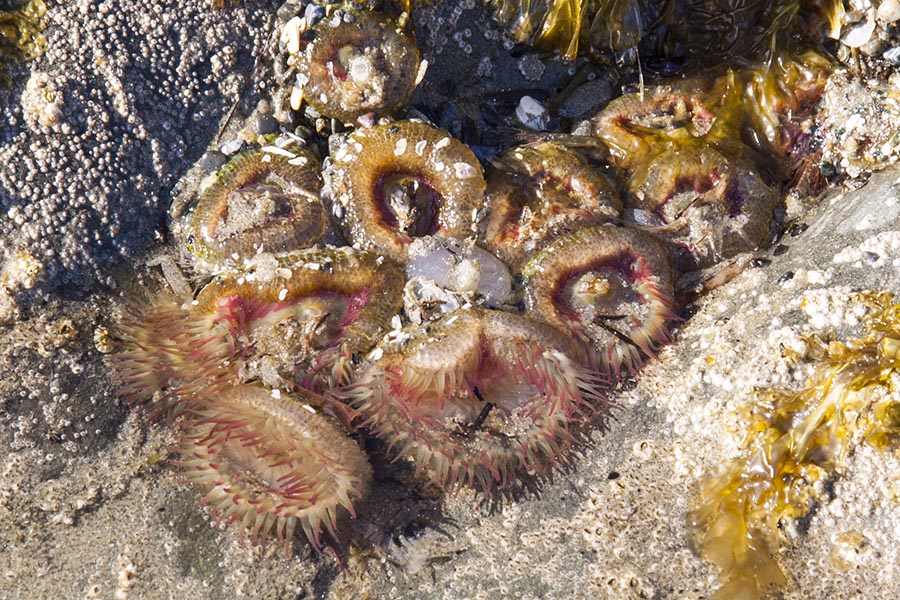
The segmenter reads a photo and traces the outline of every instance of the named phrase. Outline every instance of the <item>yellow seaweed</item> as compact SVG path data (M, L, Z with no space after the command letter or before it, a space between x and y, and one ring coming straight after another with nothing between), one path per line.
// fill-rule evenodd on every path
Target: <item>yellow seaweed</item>
M741 456L701 483L700 497L689 517L700 554L721 569L722 586L713 599L757 599L767 587L784 584L787 580L775 557L781 541L780 528L808 515L816 505L827 500L823 484L842 474L847 458L859 440L881 447L893 445L900 430L900 404L896 396L900 372L900 303L895 304L890 293L862 294L855 298L871 309L864 322L865 334L846 342L821 343L816 371L799 391L767 390L762 393L751 414Z
M14 62L23 62L33 59L41 53L46 45L46 41L42 34L46 6L42 0L30 0L22 6L12 10L6 10L0 9L0 87L7 87L10 83L7 71L7 65Z

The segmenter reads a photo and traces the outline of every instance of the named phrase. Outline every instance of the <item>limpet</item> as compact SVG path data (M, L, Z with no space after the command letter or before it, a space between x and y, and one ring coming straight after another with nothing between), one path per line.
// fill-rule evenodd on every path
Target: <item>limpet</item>
M361 415L361 425L386 443L392 455L412 460L418 473L426 473L432 484L445 489L462 483L479 488L487 497L498 487L505 492L514 490L519 484L518 477L527 473L542 474L566 459L566 447L572 438L571 427L582 422L593 409L606 407L598 376L577 364L566 352L569 346L564 336L549 327L519 315L492 310L460 310L427 326L404 328L401 343L388 342L378 346L351 386L342 393Z
M203 490L202 504L207 505L217 522L234 522L255 541L274 534L289 549L296 529L302 529L314 549L321 550L323 526L335 541L338 516L343 511L355 517L353 503L365 497L370 485L372 470L363 451L330 419L304 403L303 397L276 393L258 384L237 384L216 393L201 411L181 423L181 436L177 450L184 477Z
M203 262L217 264L249 258L263 252L279 252L311 246L324 236L328 227L327 215L319 197L322 182L319 172L320 162L307 149L293 149L294 159L257 148L242 152L233 158L217 173L215 181L200 195L194 208L186 217L185 229L188 249Z
M621 217L622 204L611 182L597 171L590 167L578 153L557 142L542 142L512 150L494 162L494 169L488 177L486 202L489 213L482 226L485 246L514 269L546 239L581 226L612 220Z
M329 193L337 211L343 211L341 224L347 238L362 248L379 252L398 262L406 262L409 244L413 238L429 235L445 238L465 238L474 235L475 216L482 207L485 183L481 166L472 151L440 129L418 120L408 120L354 130L332 157L332 168L328 179Z
M529 314L575 336L594 367L617 375L623 365L632 373L670 339L669 323L675 321L672 274L662 247L647 234L634 230L608 226L591 226L557 238L548 244L526 264L523 270L526 306Z
M381 115L388 115L405 103L416 85L420 61L419 52L413 37L404 31L389 17L372 12L338 12L320 21L305 35L312 39L302 47L297 58L299 88L302 92L303 99L323 115L352 123L358 116L371 112Z

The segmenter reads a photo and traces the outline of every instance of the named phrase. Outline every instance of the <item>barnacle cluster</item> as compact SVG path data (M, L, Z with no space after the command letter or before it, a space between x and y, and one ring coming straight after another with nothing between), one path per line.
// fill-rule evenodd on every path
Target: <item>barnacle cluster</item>
M307 129L262 135L203 183L188 211L173 208L174 230L200 291L185 283L128 304L115 330L115 363L123 396L179 431L177 453L185 478L198 485L216 520L233 522L251 538L278 537L288 546L300 530L315 548L338 536L340 514L352 514L373 483L364 445L410 467L414 484L445 490L469 485L487 498L513 494L570 462L589 428L604 425L610 393L673 338L679 271L701 269L767 242L778 197L756 156L777 154L782 161L796 145L789 128L815 93L818 71L796 53L778 58L782 70L747 67L707 81L691 80L619 98L591 121L591 156L565 136L508 149L484 166L465 144L423 119L392 119L423 73L405 9L384 14L369 7L310 4L286 22L281 40L288 62L289 105L320 122L332 118L327 158L316 153L325 144ZM634 5L609 2L602 9L627 20Z
M29 60L40 54L45 43L42 33L44 17L46 13L46 7L43 0L28 0L20 5L0 5L0 87L6 87L9 83L6 64L13 62L20 62Z
M714 598L758 598L769 586L783 584L786 579L774 556L779 546L783 530L811 512L817 503L827 500L822 484L839 476L853 447L862 441L880 447L896 445L898 430L897 411L898 377L900 373L900 306L889 293L860 294L856 299L870 309L864 320L864 335L844 342L809 339L816 370L799 391L768 389L759 393L740 456L701 484L701 495L691 515L700 554L721 568L723 585Z

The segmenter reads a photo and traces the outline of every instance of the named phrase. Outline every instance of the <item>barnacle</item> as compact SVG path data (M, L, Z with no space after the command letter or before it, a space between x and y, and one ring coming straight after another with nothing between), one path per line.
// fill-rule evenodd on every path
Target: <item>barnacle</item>
M420 121L411 120L379 125L354 131L332 157L333 165L328 184L335 210L342 214L341 224L348 240L366 249L377 251L398 262L405 262L411 238L428 235L462 238L474 235L474 218L482 205L485 185L481 166L471 150L439 129Z
M813 375L799 391L764 390L748 423L742 455L703 482L691 519L701 555L721 568L724 585L713 598L758 598L768 586L784 583L786 579L774 556L780 544L780 530L793 521L805 517L815 504L826 500L815 484L840 476L855 441L861 439L880 447L897 442L897 377L900 373L900 307L889 293L861 294L857 299L870 308L864 320L865 333L859 338L827 344Z
M262 252L281 252L310 246L323 237L328 226L327 216L319 196L321 185L319 162L307 149L295 149L293 158L259 149L252 149L240 153L219 170L213 183L202 192L193 209L185 218L185 231L188 249L201 261L208 264L225 264L250 258Z
M684 145L663 152L637 169L628 181L629 195L625 203L630 217L658 238L676 247L671 254L674 265L684 271L708 267L721 260L745 251L754 250L768 239L774 220L773 212L778 199L776 192L765 183L755 169L743 161L729 157L709 146L692 147Z
M591 167L574 151L557 142L543 142L515 149L495 161L494 170L489 176L485 203L489 213L482 225L485 246L512 267L516 267L547 238L583 226L615 219L621 216L622 203L609 180Z
M216 521L235 523L255 541L273 534L289 549L296 529L301 529L314 548L321 549L323 527L335 540L338 516L343 511L355 516L353 504L367 494L372 472L365 454L336 424L304 402L304 398L277 394L257 384L232 385L214 395L214 403L208 402L182 423L178 452L184 477L204 490L203 504L207 505Z
M298 70L298 90L302 90L302 98L322 114L346 122L352 122L360 115L371 112L381 115L388 115L405 103L416 86L420 62L419 53L414 38L389 17L372 12L336 11L330 17L320 21L305 34L300 52L295 58ZM299 110L299 104L294 101L294 108Z
M254 356L267 356L289 375L303 365L312 368L328 381L340 381L346 378L350 362L354 355L366 351L377 342L391 318L400 309L403 273L396 265L372 254L344 247L300 251L280 257L277 263L255 272L234 271L221 274L201 290L192 310L219 323L227 323L233 338L241 338Z
M434 323L405 330L370 354L370 364L360 370L358 378L342 393L361 414L362 425L386 443L393 454L412 460L418 473L423 472L441 489L464 483L478 487L488 496L497 485L507 491L519 483L518 477L528 473L542 473L565 458L564 449L573 437L570 430L591 406L604 406L598 377L569 358L566 338L551 328L521 316L498 311L460 310Z
M592 226L557 238L548 244L526 264L522 271L525 281L526 308L533 316L577 337L592 364L617 375L623 364L632 373L670 339L668 324L675 321L672 275L662 247L646 234L639 231L605 226Z
M8 9L5 5L0 11L0 87L6 87L10 83L7 71L7 64L13 62L21 62L33 59L43 51L46 41L42 34L46 6L42 0L27 0L24 4Z

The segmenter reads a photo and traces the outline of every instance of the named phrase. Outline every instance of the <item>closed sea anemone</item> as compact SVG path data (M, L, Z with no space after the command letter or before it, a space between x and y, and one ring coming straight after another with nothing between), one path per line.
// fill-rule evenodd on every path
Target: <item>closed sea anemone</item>
M568 456L565 450L574 440L573 427L583 422L589 412L606 407L598 377L569 358L567 338L547 326L518 315L490 310L461 310L430 324L410 327L374 350L351 386L340 392L361 415L360 424L385 443L393 456L409 460L439 488L450 488L461 483L477 487L488 497L497 487L508 493L520 485L526 474L545 474Z
M471 150L442 130L420 121L412 120L379 125L354 131L333 155L329 181L329 191L336 213L340 214L342 228L349 241L403 263L407 259L409 243L416 237L431 235L443 238L465 238L474 234L475 218L483 203L485 183L481 166Z
M294 58L298 71L297 98L301 97L321 114L345 122L353 122L358 116L372 112L378 115L388 115L405 103L416 86L420 62L419 52L413 37L389 17L372 12L337 10L331 16L321 20L303 35L299 54ZM291 102L295 111L301 107L296 99Z
M486 199L488 214L482 225L485 246L510 266L517 267L548 238L587 225L616 219L621 216L622 204L611 182L588 164L578 153L557 142L541 142L512 150L494 162L494 169L489 176Z
M674 296L671 270L662 246L644 232L608 226L592 226L553 239L523 267L526 306L529 314L546 322L578 340L591 365L616 376L623 365L632 373L670 339L670 324L679 319L674 313Z
M742 252L754 250L768 240L774 221L774 210L778 200L777 192L765 183L755 169L743 160L729 157L710 146L685 145L664 151L635 171L628 183L630 193L626 202L626 218L646 229L672 248L670 255L675 266L684 272L709 267L722 260Z
M323 237L328 227L327 215L320 199L321 180L318 160L306 149L295 149L293 158L267 152L262 149L250 149L237 155L218 171L212 184L202 192L193 209L186 217L184 232L187 237L187 247L202 263L214 265L237 263L263 252L279 252L311 246Z

